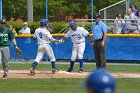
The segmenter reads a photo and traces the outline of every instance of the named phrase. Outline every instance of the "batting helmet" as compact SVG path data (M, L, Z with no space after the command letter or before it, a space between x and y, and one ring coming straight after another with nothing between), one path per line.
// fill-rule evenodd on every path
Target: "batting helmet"
M6 24L6 21L3 19L1 19L0 22L0 24Z
M114 93L115 91L115 87L116 81L115 80L106 70L102 69L98 69L96 70L89 75L86 81L86 86L87 88L92 90L96 92L97 93Z
M44 26L50 21L47 19L42 19L40 22L40 26Z
M76 25L76 22L75 21L71 21L69 24L70 27Z

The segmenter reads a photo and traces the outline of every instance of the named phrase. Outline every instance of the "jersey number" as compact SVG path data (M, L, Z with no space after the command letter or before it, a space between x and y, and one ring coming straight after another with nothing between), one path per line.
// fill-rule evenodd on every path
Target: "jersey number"
M42 37L42 33L40 31L39 36L41 39Z

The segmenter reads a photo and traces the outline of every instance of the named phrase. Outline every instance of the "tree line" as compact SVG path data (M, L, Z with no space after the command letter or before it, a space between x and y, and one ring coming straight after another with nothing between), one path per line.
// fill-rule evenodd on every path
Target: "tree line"
M49 19L53 21L57 21L57 17L60 18L61 18L60 15L64 14L64 17L68 17L68 15L72 15L77 18L81 18L85 16L86 13L90 19L91 11L91 0L48 0L48 9ZM27 0L3 0L3 15L6 19L7 20L11 20L9 19L14 18L15 21L17 18L21 18L26 21L27 17ZM34 21L38 21L42 18L45 18L46 6L46 0L33 0L33 9ZM119 1L121 0L94 0L94 13L98 13L99 10L110 5Z

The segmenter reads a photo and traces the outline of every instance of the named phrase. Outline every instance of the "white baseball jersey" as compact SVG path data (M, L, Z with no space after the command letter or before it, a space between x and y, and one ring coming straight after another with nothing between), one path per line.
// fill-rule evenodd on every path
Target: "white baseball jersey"
M70 37L71 38L73 43L73 47L72 52L71 61L75 61L78 56L78 59L83 59L83 56L85 48L85 36L88 36L89 34L89 32L82 27L77 27L76 31L74 31L71 29L67 32L65 36L66 38Z
M136 18L138 17L133 14L129 15L126 15L125 14L124 19L128 19L126 21L126 23L130 23L134 20L128 20L131 19L138 19Z
M80 43L85 42L85 36L88 36L89 34L89 32L82 27L77 27L76 31L74 31L71 29L67 32L65 36L66 38L70 37L71 38L73 43L75 44L79 44Z
M35 37L38 41L38 44L46 44L50 43L50 41L52 38L52 36L49 31L45 28L39 28L35 30L34 39Z
M37 55L35 61L39 63L41 60L45 52L49 57L51 62L52 61L56 61L53 50L49 43L51 42L49 41L53 39L53 38L49 31L45 28L39 28L35 30L34 39L35 37L38 41L38 48Z
M23 27L19 32L23 34L30 34L31 32L30 33L30 28L26 27L26 28Z

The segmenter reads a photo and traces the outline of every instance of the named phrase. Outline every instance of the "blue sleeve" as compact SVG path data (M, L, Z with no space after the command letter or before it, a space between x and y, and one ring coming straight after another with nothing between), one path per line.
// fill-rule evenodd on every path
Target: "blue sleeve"
M103 23L102 26L102 30L103 32L107 32L107 27L105 23Z
M95 24L94 22L91 28L92 34L94 29Z

